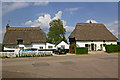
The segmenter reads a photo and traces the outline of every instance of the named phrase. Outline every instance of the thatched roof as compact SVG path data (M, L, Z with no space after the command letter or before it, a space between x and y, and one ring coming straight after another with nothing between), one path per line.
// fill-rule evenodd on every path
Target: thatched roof
M70 38L75 38L75 40L84 40L82 41L87 40L89 41L90 40L98 40L96 41L100 40L113 41L119 40L105 27L105 25L104 24L92 23L93 24L85 23L78 23L76 26L76 27L69 37Z
M60 40L56 42L55 45L56 46L63 41L67 44L69 44L63 40Z
M46 36L44 32L43 33L42 29L39 28L41 27L9 27L6 32L4 36L3 43L3 45L17 45L17 40L23 40L23 44L27 45L31 45L29 44L33 43L46 42Z
M2 44L0 42L0 53L2 50Z

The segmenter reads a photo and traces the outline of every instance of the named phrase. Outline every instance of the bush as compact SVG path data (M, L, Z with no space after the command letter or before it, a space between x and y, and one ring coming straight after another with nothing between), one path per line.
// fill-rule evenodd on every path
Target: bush
M1 58L8 58L8 57L3 55L1 56L0 57Z
M97 51L102 51L102 49L98 49Z
M77 44L73 43L71 45L71 49L72 49L71 53L75 53L76 45Z
M52 54L45 54L45 56L52 56Z
M86 47L77 47L76 50L76 54L88 54L88 48Z
M120 52L120 45L107 45L105 46L106 52L110 53L115 52Z
M15 56L18 57L18 55Z

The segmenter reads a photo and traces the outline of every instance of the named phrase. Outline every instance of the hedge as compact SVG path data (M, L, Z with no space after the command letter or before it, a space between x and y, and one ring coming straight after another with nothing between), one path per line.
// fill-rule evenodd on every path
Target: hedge
M106 52L110 53L115 52L120 52L120 45L107 45L105 46Z
M88 54L88 48L86 47L77 47L76 50L76 54Z

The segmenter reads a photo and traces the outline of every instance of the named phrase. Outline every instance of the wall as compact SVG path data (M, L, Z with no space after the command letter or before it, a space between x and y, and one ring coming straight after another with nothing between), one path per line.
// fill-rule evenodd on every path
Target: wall
M69 45L63 41L59 43L56 47L57 48L62 46L60 45L65 45L65 49L69 49Z
M32 43L32 48L35 48L40 49L40 47L43 47L44 50L46 48L45 43Z
M4 50L13 50L20 49L20 47L24 47L24 49L33 48L37 48L38 50L40 46L44 48L42 49L45 49L45 43L33 43L30 45L25 45L21 44L14 46L16 45L8 46L4 46Z
M56 49L55 44L47 43L46 44L46 49ZM54 48L49 48L49 46L52 46Z
M100 43L101 44L111 44L112 43L113 44L117 44L117 41L104 41L106 42L100 41L92 41L94 42L90 41L76 41L76 45L79 47L85 47L85 44L93 44L91 43L96 44L96 50L101 49ZM105 47L103 47L103 45L102 46L104 51L105 51ZM91 51L91 46L90 49Z
M53 46L52 50L53 49L57 49L56 48L54 44L46 43L33 43L30 45L24 45L20 44L16 46L15 45L11 46L4 46L4 50L15 50L21 48L19 47L24 47L24 49L34 48L39 49L41 48L39 47L43 47L43 49L52 49L47 47L49 46Z

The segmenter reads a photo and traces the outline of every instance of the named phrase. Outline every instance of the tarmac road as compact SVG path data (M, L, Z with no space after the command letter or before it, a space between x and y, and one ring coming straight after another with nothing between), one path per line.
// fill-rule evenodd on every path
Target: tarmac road
M118 53L113 53L111 54L98 54L80 55L75 55L59 56L41 57L36 57L18 58L14 58L2 59L2 77L5 78L117 78L118 76Z

